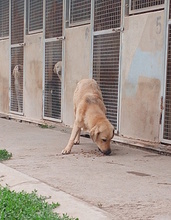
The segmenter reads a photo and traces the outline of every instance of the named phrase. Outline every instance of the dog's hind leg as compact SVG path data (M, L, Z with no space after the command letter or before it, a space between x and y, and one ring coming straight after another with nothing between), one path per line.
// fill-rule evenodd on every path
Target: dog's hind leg
M79 128L75 120L73 127L70 138L66 147L62 150L62 154L69 154L70 153L72 148L74 144L74 140L75 140L77 136L80 131L81 128Z
M81 128L80 128L76 137L74 141L74 145L79 145L80 143L80 138Z

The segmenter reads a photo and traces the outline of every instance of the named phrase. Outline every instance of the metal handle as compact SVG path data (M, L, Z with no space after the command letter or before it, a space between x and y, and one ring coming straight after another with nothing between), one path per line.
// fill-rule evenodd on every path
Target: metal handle
M122 27L118 28L113 28L112 31L116 33L119 32L123 32L124 30L124 28Z
M25 46L27 44L25 43L19 43L20 46Z
M56 37L57 40L65 40L65 36L59 36L61 37Z

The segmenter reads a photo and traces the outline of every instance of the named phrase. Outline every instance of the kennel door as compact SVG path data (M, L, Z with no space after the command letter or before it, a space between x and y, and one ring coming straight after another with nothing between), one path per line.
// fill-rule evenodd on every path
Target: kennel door
M119 92L119 86L120 52L120 41L122 29L121 26L121 7L122 1L118 0L111 0L103 1L95 0L93 5L93 9L94 15L93 14L94 22L93 20L94 25L93 38L93 77L98 83L101 89L103 97L104 102L107 109L107 117L114 126L117 131L118 129L118 123L119 95L118 90Z
M166 66L166 72L165 85L164 98L165 104L163 104L163 106L162 110L165 110L163 111L162 126L162 138L163 138L162 142L166 143L171 144L171 1L168 1L169 8L167 16L168 17L167 22L168 20L167 31L167 39L166 55L167 59Z
M16 113L19 114L23 114L23 68L24 48L24 0L20 0L14 1L11 0L10 3L11 7L10 8L10 38L10 46L11 44L10 53L11 68L10 71L10 112Z
M62 40L64 39L62 35L63 8L63 0L46 0L45 3L45 18L44 37L45 35L44 42L44 80L43 84L44 88L43 101L43 116L45 119L61 121L61 102L62 68L62 44L63 46ZM59 73L54 65L60 62L60 68Z

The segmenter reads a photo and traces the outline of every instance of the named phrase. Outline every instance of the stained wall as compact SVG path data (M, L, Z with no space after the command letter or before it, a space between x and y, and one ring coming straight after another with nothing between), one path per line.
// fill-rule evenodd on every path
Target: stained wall
M91 36L90 25L86 25L79 27L75 27L66 29L66 33L65 34L66 38L65 43L65 56L64 63L65 67L64 74L64 88L63 93L64 97L63 114L63 121L66 125L71 126L73 125L74 116L73 109L73 94L76 87L77 82L85 78L90 78L90 69L91 47Z
M25 54L24 61L25 59L24 68L25 73L24 88L24 116L31 119L38 120L42 120L43 114L43 35L44 34L40 33L38 34L26 35L25 40L26 45L25 46L24 51L25 49Z
M147 13L144 14L132 16L125 18L124 32L122 42L122 60L121 83L121 101L120 124L120 134L127 137L155 142L159 141L160 123L160 115L161 111L160 107L161 101L164 71L164 11L159 12Z
M0 112L3 113L8 113L9 111L9 41L8 39L6 40L1 40L0 43Z

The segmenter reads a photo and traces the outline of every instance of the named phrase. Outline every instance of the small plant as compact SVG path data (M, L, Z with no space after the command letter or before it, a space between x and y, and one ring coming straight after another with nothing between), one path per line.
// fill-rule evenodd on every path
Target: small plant
M4 150L0 150L0 161L7 160L11 158L12 157L12 153L9 153L7 150L3 149Z
M14 191L12 191L7 187L1 187L0 185L0 219L3 220L11 219L16 220L46 220L77 220L79 219L70 218L67 214L63 214L63 216L59 216L59 214L52 211L54 209L59 206L59 203L54 203L50 204L45 201L46 197L41 196L37 196L36 192L38 192L36 190L31 193L27 193L23 191L18 193Z
M52 129L56 127L52 125L50 125L50 126L46 124L39 124L39 127L45 129L49 129L47 128Z
M48 125L46 124L39 124L39 127L45 129L49 128L48 127Z

